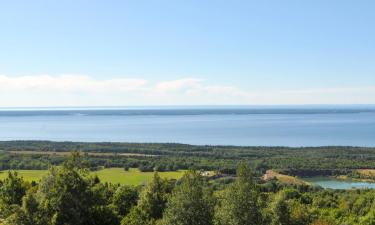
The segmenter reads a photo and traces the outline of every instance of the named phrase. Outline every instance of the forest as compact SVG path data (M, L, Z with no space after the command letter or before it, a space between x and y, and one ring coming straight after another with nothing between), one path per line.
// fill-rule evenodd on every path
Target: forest
M278 147L201 146L177 144L107 143L88 143L33 141L0 142L0 170L7 175L0 182L0 225L202 225L368 225L375 224L375 190L365 189L339 190L326 189L302 183L287 184L275 178L265 180L260 177L269 169L293 176L315 176L319 175L332 176L344 175L356 178L363 178L364 173L358 174L359 169L375 169L375 148L341 147L294 148ZM124 185L104 182L92 172L114 167L123 169L136 168L140 171L153 171L154 175L152 181L139 185ZM46 170L46 174L40 181L26 181L16 170L20 169ZM185 170L181 179L161 179L160 172ZM213 171L221 176L205 176L202 171Z
M242 161L238 163L236 179L226 180L212 180L203 176L199 171L188 170L180 180L170 180L162 179L155 171L153 180L146 185L132 186L102 183L98 177L90 176L87 163L79 152L73 152L59 167L51 166L46 176L39 182L26 182L15 172L8 172L8 177L0 182L0 212L1 224L18 225L340 225L368 225L375 224L375 190L325 190L321 188L303 185L283 185L274 180L263 182L257 181L248 162Z
M0 142L0 170L15 169L48 169L49 165L60 165L67 157L70 151L81 151L91 170L103 167L108 168L112 167L133 168L138 168L142 171L173 171L182 169L207 170L217 171L227 174L235 174L238 161L248 161L254 173L262 174L269 169L276 169L283 173L298 176L335 175L359 176L354 172L358 169L375 169L375 148L353 147L318 147L298 148L274 147L206 146L200 146L180 144L132 143L90 143L68 142L30 141L10 141L8 142Z

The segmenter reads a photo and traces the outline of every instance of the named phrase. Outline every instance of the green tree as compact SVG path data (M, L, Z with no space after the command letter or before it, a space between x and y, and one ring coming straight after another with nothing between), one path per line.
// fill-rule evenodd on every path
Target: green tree
M253 176L250 169L248 165L244 163L241 163L237 171L238 178L236 182L232 185L222 194L222 198L217 207L215 213L215 225L258 225L262 224L263 220L261 209L261 205L259 202L259 191L257 186L253 180Z
M145 211L143 211L138 207L133 207L130 212L126 217L125 216L121 222L121 225L154 225L156 221L149 217L149 215L147 215Z
M190 171L185 174L181 180L181 184L176 187L171 196L168 202L166 210L164 214L163 220L161 224L166 225L209 225L213 224L214 200L211 191L206 188L201 175L198 172Z
M285 189L276 194L275 198L271 205L272 221L272 225L287 225L291 224L290 213L290 209L287 201L288 199L288 193L290 193L288 189Z
M10 172L9 170L7 178L0 182L0 218L6 218L18 211L20 207L22 202L22 198L25 194L27 189L25 184L22 178L18 176L18 172Z
M372 208L368 214L362 218L361 219L361 223L359 224L368 225L375 225L375 208ZM375 206L375 203L374 204Z
M306 225L311 223L315 214L309 210L309 207L305 204L302 203L302 197L301 193L294 189L283 189L275 195L274 200L271 204L271 213L272 225Z
M122 217L127 215L132 207L137 204L138 198L138 192L134 187L130 186L119 186L113 196L112 201L112 205L113 205L116 212L116 213Z
M142 192L137 206L132 209L128 216L123 219L121 224L126 225L137 225L152 224L156 221L162 218L163 213L167 203L168 195L171 191L172 187L168 181L160 177L155 171L153 179L146 187Z
M36 225L30 219L30 218L21 208L17 208L14 213L7 218L4 222L4 225Z
M307 225L311 223L312 221L312 217L313 213L310 212L308 207L305 204L301 203L299 199L294 199L287 203L288 204L290 208L290 212L289 225Z
M84 164L79 161L79 156L73 154L72 158L65 163L61 168L51 168L48 175L43 180L39 186L38 195L41 208L46 218L48 218L48 224L55 225L107 225L117 224L114 222L118 219L113 212L106 203L106 201L101 193L96 191L95 187L96 183L88 174L87 170L80 166Z
M40 221L41 218L38 214L38 203L35 198L33 192L29 191L26 196L23 197L22 203L22 207L17 207L11 215L6 218L5 223L5 224L14 225L41 225L46 224Z
M22 197L26 194L26 188L25 183L24 183L22 178L18 176L18 173L9 171L8 174L7 178L4 180L0 186L0 203L8 205L17 204L17 205L21 205L22 201Z
M143 211L151 218L156 219L156 220L161 218L163 214L164 210L166 206L168 195L171 191L171 186L168 181L161 178L160 177L156 171L152 181L141 194L139 203L138 207Z

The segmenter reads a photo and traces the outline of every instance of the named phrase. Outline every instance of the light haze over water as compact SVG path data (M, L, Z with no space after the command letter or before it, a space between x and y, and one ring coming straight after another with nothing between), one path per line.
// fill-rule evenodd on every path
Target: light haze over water
M307 106L293 107L234 107L158 107L118 108L71 108L9 109L0 109L0 140L42 140L65 141L102 142L168 142L205 145L280 146L325 146L329 145L352 146L370 146L375 147L375 106L319 106L311 107Z

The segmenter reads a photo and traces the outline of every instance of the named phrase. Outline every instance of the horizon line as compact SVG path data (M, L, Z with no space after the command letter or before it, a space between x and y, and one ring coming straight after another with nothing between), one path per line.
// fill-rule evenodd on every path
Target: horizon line
M0 110L17 110L52 109L60 110L81 109L118 109L116 110L125 109L152 109L185 108L191 108L189 109L196 108L253 108L257 107L272 108L299 107L297 108L304 107L364 107L375 107L375 104L256 104L252 105L248 104L228 104L198 105L200 104L195 105L191 104L192 105L144 105L110 106L25 106L27 107L19 106L15 106L10 107L6 106L0 106Z

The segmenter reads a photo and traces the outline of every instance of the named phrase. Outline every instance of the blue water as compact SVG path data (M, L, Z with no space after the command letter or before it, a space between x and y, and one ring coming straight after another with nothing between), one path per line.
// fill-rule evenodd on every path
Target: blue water
M334 178L326 177L316 177L314 178L304 179L314 185L320 186L324 188L337 189L366 189L364 188L371 189L375 189L375 183L363 182L354 181L348 180L339 180Z
M323 108L315 107L297 107L293 108L283 107L253 107L237 108L233 107L219 108L161 108L89 109L6 109L0 110L0 140L43 140L66 141L85 141L89 142L102 141L151 142L173 142L193 144L230 145L295 146L325 146L330 145L375 146L375 107L336 107L332 106Z

